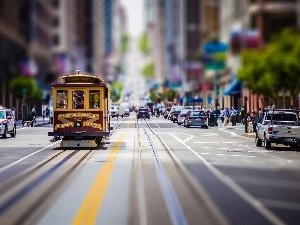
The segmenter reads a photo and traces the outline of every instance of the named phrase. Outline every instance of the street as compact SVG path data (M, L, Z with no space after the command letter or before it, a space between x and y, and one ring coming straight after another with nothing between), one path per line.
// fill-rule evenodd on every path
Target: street
M84 149L76 150L59 148L59 142L51 142L46 133L52 129L49 124L42 125L42 120L37 120L38 127L18 128L16 138L1 139L0 164L1 191L0 200L0 224L178 224L299 224L300 220L299 212L300 208L299 204L300 176L299 169L300 152L284 147L276 146L270 150L255 146L253 135L243 136L243 126L229 126L211 129L193 128L185 128L162 118L153 117L149 120L137 120L132 112L129 118L115 118L111 121L114 128L107 142L96 149Z

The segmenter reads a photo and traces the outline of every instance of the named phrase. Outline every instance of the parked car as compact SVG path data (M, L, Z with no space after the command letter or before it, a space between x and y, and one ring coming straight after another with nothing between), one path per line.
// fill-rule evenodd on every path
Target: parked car
M3 139L5 139L7 136L7 134L10 134L11 137L15 137L16 135L16 121L13 114L12 110L8 109L0 109L0 136L1 134Z
M137 112L137 119L146 118L150 119L150 116L151 114L149 109L144 107L140 107Z
M207 117L204 111L202 110L192 110L188 112L186 117L184 121L184 126L188 128L192 126L200 126L202 128L208 128L207 119Z
M180 113L177 118L177 122L179 126L180 125L183 124L186 117L189 111L193 110L191 109L182 109L180 112Z
M172 119L172 115L175 114L175 110L180 110L184 108L184 106L172 106L167 118L167 119L171 120Z
M112 118L117 117L118 119L119 113L119 106L115 105L111 105L110 114Z
M173 111L170 119L173 123L177 123L178 121L177 117L178 117L181 111L181 109L175 109L175 111Z

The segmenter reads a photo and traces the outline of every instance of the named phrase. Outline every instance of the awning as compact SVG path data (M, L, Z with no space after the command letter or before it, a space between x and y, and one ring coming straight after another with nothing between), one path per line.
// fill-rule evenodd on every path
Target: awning
M226 95L236 95L241 93L242 85L241 81L236 80L232 82L229 86L229 87L224 90L223 94Z

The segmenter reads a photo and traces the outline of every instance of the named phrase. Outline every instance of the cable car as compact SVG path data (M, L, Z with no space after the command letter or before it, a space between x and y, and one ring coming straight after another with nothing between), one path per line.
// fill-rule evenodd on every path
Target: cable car
M54 136L54 140L62 139L60 146L63 147L97 147L106 137L110 135L110 118L109 114L111 102L110 99L110 85L104 82L104 80L98 76L85 74L82 74L80 70L76 70L75 74L61 76L62 83L52 83L53 97L53 132L48 132L48 136Z

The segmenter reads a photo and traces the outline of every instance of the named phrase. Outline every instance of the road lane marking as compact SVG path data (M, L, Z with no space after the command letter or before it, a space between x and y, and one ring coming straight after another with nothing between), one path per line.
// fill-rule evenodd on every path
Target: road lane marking
M1 173L13 166L30 157L50 147L62 141L60 140L58 141L53 143L43 148L28 155L12 163L1 168L0 169L0 173Z
M258 213L260 213L268 219L272 224L283 225L285 224L281 219L274 214L268 209L258 200L253 197L246 191L242 188L232 179L228 176L227 176L210 163L198 153L184 143L177 137L171 134L168 134L171 136L193 153L195 154L195 156L199 158L204 164L216 177L230 188L237 194L251 205L252 207L256 209Z
M127 124L126 127L126 128L130 128L130 127L132 123L132 119L130 119Z
M210 144L221 143L219 142L194 142L192 143L201 144Z
M196 136L190 135L190 137L184 140L183 143L185 143L189 141L190 140Z
M106 191L108 187L118 154L120 152L123 141L125 137L125 134L121 134L112 149L110 153L96 177L85 198L73 222L74 225L78 225L95 224L98 214L105 196Z

